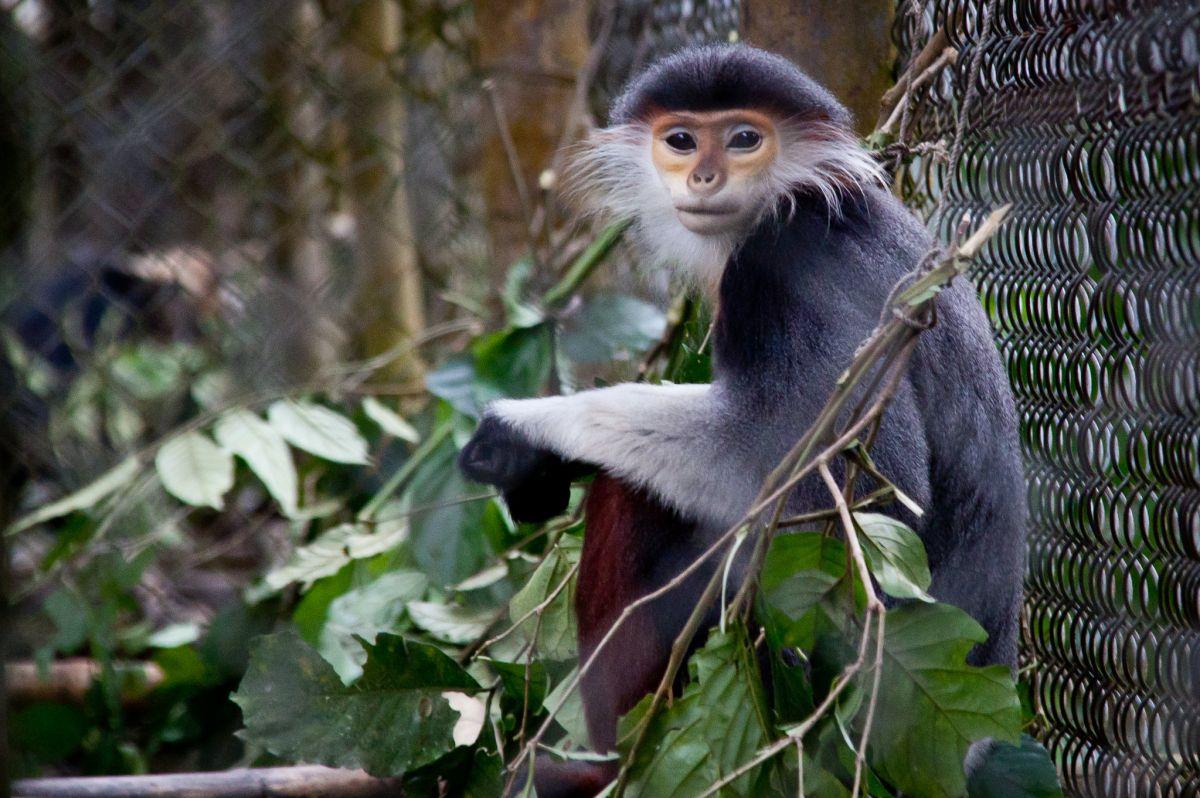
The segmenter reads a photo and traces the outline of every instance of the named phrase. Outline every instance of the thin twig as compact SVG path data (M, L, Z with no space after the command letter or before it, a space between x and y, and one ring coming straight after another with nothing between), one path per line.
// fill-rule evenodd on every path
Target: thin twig
M488 99L517 195L523 218L525 231L530 243L531 255L540 266L534 237L535 223L535 214L524 172L509 126L507 115L500 100L494 78L488 78L483 82L482 87Z
M946 66L954 64L957 58L958 51L951 47L946 47L938 56L911 84L901 97L885 121L877 129L877 133L884 134L890 134L893 128L918 91L940 73Z
M557 224L558 202L563 170L568 148L586 111L589 92L602 65L615 24L617 7L614 0L607 0L604 5L600 27L583 64L577 74L573 93L559 143L552 158L550 169L554 179L546 194L541 230L536 232L538 238L547 237Z
M882 120L890 118L906 94L910 93L910 88L914 81L914 77L925 73L933 62L940 57L949 46L949 40L945 28L939 28L922 49L912 60L894 86L885 92L880 101L881 108L876 128L883 128Z
M541 616L544 611L570 583L579 570L579 562L575 562L565 576L547 596L544 600L525 613L502 632L479 645L479 650L485 650L504 639L535 615Z

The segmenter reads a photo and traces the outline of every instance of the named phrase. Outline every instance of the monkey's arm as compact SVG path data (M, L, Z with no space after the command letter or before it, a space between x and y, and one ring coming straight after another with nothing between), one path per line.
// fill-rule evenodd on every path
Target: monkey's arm
M762 475L757 470L738 467L738 453L741 448L727 432L729 413L722 412L719 394L707 385L647 385L631 383L564 396L525 400L502 400L490 405L476 434L463 451L460 461L468 477L499 486L503 491L528 490L529 482L542 478L547 490L556 493L560 490L553 476L555 462L591 464L635 485L645 487L685 515L723 522L736 522L752 498Z

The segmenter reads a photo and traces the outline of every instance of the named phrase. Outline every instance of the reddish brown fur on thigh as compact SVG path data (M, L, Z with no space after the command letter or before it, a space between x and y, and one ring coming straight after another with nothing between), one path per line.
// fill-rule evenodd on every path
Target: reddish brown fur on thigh
M588 658L628 605L660 585L663 554L689 533L691 527L644 492L632 488L603 473L594 480L587 502L587 524L576 595L581 662ZM617 719L656 687L668 658L671 639L656 620L656 601L639 609L620 626L582 682L582 696L593 748L599 752L615 748ZM686 596L665 599L685 600Z

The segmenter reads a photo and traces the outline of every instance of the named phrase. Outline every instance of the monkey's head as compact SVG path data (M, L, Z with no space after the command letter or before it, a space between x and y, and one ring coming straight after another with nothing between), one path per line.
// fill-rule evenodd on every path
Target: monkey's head
M572 181L593 209L634 220L634 239L653 262L686 266L707 286L713 289L731 249L768 215L790 213L798 191L815 191L835 215L846 192L879 180L880 168L856 140L848 111L829 93L784 58L744 45L712 45L684 50L659 61L635 78L611 107L609 127L596 131L579 150Z

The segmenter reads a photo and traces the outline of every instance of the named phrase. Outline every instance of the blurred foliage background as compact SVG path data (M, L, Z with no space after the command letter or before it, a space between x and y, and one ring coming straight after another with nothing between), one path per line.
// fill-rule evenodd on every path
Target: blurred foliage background
M683 44L743 39L785 52L837 90L896 176L895 188L946 240L961 213L1015 201L1014 217L975 273L1021 404L1034 519L1021 724L1047 743L1069 790L1082 795L1191 795L1200 782L1198 603L1200 248L1196 225L1198 4L914 2L807 3L701 0L599 2L463 0L0 0L0 525L9 566L3 638L9 698L7 767L13 776L172 772L310 760L409 775L412 794L495 794L503 745L521 745L570 681L575 642L569 603L581 529L577 511L540 528L514 524L493 494L460 478L453 459L488 399L578 390L625 379L707 380L706 313L659 274L642 274L614 227L578 218L560 194L563 150L603 120L608 101L635 69ZM486 744L436 747L398 720L372 728L374 686L405 673L425 686L399 700L457 744L463 718L480 717ZM879 97L943 28L958 56L920 82L892 119L877 118ZM853 705L819 733L828 759L808 764L811 794L844 795ZM727 723L763 696L740 682L680 703L678 722L699 703ZM797 566L820 572L831 555L796 538L774 574L786 604ZM734 666L741 643L736 629L714 639L695 664L701 675ZM552 744L565 752L584 736L577 701L558 712ZM322 746L304 733L307 720L388 745ZM972 629L945 618L948 649L970 640ZM311 693L336 702L332 718L304 701ZM1029 740L999 772L1039 754ZM982 96L969 119L959 117L971 90ZM891 794L872 770L871 795ZM1053 796L1053 781L1021 788ZM272 684L292 700L266 702Z

